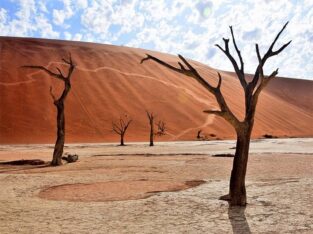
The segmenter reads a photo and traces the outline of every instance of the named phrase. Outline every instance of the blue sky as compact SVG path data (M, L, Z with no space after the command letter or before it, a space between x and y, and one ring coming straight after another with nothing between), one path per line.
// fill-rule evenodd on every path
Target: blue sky
M291 21L277 44L277 48L284 43L293 40L292 44L278 56L270 60L265 69L268 74L279 66L280 76L313 79L313 0L249 0L243 1L237 0L36 0L0 0L0 36L16 36L85 41L144 48L174 54L180 53L187 57L204 63L213 67L225 70L232 70L231 64L213 44L223 44L222 37L230 37L228 25L233 25L237 42L242 51L245 62L246 72L254 73L257 62L255 51L255 43L259 43L261 52L265 53L267 48L277 33L286 21Z

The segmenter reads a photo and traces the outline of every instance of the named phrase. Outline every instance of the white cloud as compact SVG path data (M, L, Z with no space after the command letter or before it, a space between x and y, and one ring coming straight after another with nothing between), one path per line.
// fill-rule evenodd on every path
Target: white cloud
M54 24L61 26L63 26L62 25L67 28L68 27L67 25L63 25L64 23L64 21L72 17L74 13L72 9L71 2L71 0L59 0L63 3L64 7L64 8L60 10L54 9L53 12L53 20Z
M113 10L110 5L106 1L102 1L96 2L98 1L93 1L91 6L89 8L85 9L81 17L81 22L84 27L88 30L94 32L92 33L101 34L99 33L105 34L107 33L110 25L109 19L112 14Z
M4 8L0 8L0 25L2 25L6 23L7 19L7 12Z
M46 3L42 1L38 1L37 4L38 2L38 6L40 10L41 11L45 13L49 13L49 12L46 6Z
M59 38L59 32L54 31L52 26L48 19L40 12L44 12L44 10L40 4L38 4L38 8L34 0L19 0L14 2L18 5L18 10L13 14L9 17L6 10L0 10L0 26L2 35L17 36L21 36L25 37L28 36L32 37L39 34L41 37L50 38Z
M60 33L55 31L54 31L52 26L45 17L41 14L37 16L35 20L36 22L36 26L35 24L36 30L40 32L42 37L45 38L50 38L54 39L59 38Z
M78 33L74 35L73 40L76 41L81 41L82 37L83 37L82 34L80 34Z
M19 9L16 13L17 18L27 20L27 22L36 11L35 2L34 0L19 0Z
M15 1L18 3L19 7L17 12L15 12L15 19L11 20L12 21L7 21L7 23L4 27L5 27L4 32L7 34L15 36L27 36L33 30L32 19L32 15L35 14L36 10L35 3L33 0L18 0L20 1Z
M0 9L0 31L5 35L7 32L6 33L7 29L5 26L7 21L7 11L5 9L1 8Z
M84 9L88 7L88 0L76 0L76 6L80 9Z
M123 44L130 46L146 48L174 54L180 53L190 58L220 69L233 70L232 66L223 53L213 45L223 43L222 37L230 37L228 25L233 25L237 43L241 49L245 62L246 72L253 73L257 64L254 43L259 42L261 52L265 53L270 43L286 21L290 19L290 23L278 42L276 48L292 39L292 44L280 55L270 60L266 67L268 73L280 66L280 75L295 77L313 78L313 70L311 65L313 61L313 2L309 0L297 1L275 0L250 0L244 1L222 0L197 0L193 1L179 0L172 1L168 0L95 0L91 1L85 0L57 0L63 4L60 9L47 9L52 0L11 0L18 3L19 7L18 11L12 14L4 9L0 9L0 25L1 33L5 35L31 36L37 34L46 37L62 37L69 40L83 40L93 42L109 43L118 45ZM72 25L68 25L74 17L81 20ZM55 32L54 26L62 26L57 28L61 31ZM230 43L231 50L234 52L232 44Z
M64 31L64 38L67 40L71 40L72 38L72 34L71 33L66 31L65 33Z

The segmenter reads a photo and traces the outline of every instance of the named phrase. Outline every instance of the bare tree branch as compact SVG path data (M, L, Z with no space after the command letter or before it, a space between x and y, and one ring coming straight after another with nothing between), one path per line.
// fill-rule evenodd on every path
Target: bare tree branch
M259 47L258 43L255 44L257 57L258 59L258 61L260 64L262 60L261 57L259 49Z
M62 62L63 60L66 64L70 65L67 76L65 76L62 72L60 68L56 67L56 68L59 73L56 73L50 70L43 66L31 65L25 65L20 67L24 68L28 68L37 69L41 70L45 72L51 76L53 77L61 80L64 81L71 78L71 75L75 67L75 65L73 62L72 57L71 59L71 55L69 52L69 60L67 60L64 58L62 58Z
M238 125L239 121L236 117L230 110L221 92L220 88L222 80L221 76L218 72L219 80L218 84L216 88L210 85L196 70L182 55L178 55L178 56L185 65L188 68L185 68L180 62L180 65L181 69L175 67L151 55L147 54L147 57L142 59L141 63L147 60L152 60L172 70L185 75L193 78L197 81L205 88L216 97L216 99L222 111L228 113L227 115L223 115L224 118L231 122L232 125ZM224 42L228 44L228 40L226 38Z
M147 60L151 59L152 60L153 60L158 63L170 69L183 74L187 74L186 73L184 70L186 69L183 70L175 67L155 57L151 55L147 54L146 53L147 57L142 59L140 63L141 63L141 64Z
M225 112L224 112L217 110L204 110L203 112L208 114L212 114L222 117L225 115Z
M217 71L219 79L218 84L216 88L216 89L220 90L221 84L222 82L222 78L220 73L218 72Z
M287 25L288 25L289 21L287 21L283 27L277 35L274 40L270 46L268 50L268 52L273 52L273 48L276 42L280 36L282 32L283 32ZM288 43L289 44L291 41Z
M125 129L124 127L125 131L126 131L132 121L133 120L129 120L125 125Z
M65 77L60 69L58 67L56 68L59 72L59 75L65 79Z
M273 51L272 56L276 55L283 51L292 41L291 39L289 42L285 44L279 49L275 51Z
M257 75L263 79L264 77L262 62L262 59L260 53L258 44L254 45L256 46L256 52L259 64L257 68L258 73ZM255 82L258 82L258 80L255 80ZM254 86L254 83L253 84Z
M115 123L112 122L112 130L118 134L119 135L121 135L121 130L119 126Z
M179 66L180 66L181 70L185 71L186 69L182 63L180 62L178 62Z
M74 65L73 61L72 60L71 54L69 51L69 60L67 60L64 58L61 59L67 64L70 65Z
M240 70L236 61L232 55L231 54L229 50L229 39L227 39L223 38L224 44L225 45L225 49L223 49L220 45L216 44L214 45L216 46L225 54L232 64L236 73L237 77L238 78L240 82L242 87L245 89L245 88L247 85L247 83L244 76L243 69L243 64L241 56L239 49L237 47L235 40L233 39L234 44L236 48L237 54L238 52L239 50L239 53L238 55L241 60L242 64L241 70ZM232 29L231 27L231 31L232 33ZM232 35L233 37L233 32Z
M240 62L241 66L240 70L243 75L244 73L244 63L242 58L241 53L237 46L234 35L233 30L231 25L230 27L231 33L234 46L238 55Z
M161 136L167 134L165 133L166 129L166 125L164 121L160 120L161 121L158 121L157 125L158 129L156 133L156 135Z
M149 120L151 121L155 116L153 112L150 112L146 110L146 113Z
M252 80L249 84L251 92L253 92L256 87L260 77L262 78L262 83L264 79L263 69L263 65L264 66L268 58L277 55L283 51L292 41L291 40L287 43L280 47L278 50L274 51L273 52L273 47L288 24L290 22L286 22L286 23L276 36L274 40L271 44L267 51L261 59L261 57L258 44L256 44L256 51L259 63L259 64L255 72L254 76Z
M63 81L66 79L61 75L53 72L49 70L43 66L29 65L24 65L26 66L22 66L22 68L29 68L42 70L46 72L48 74L54 77Z
M128 119L127 115L125 115L125 120L122 116L118 121L118 123L112 122L112 129L116 134L120 135L120 145L123 146L124 146L124 136L129 126L132 121L132 119Z
M253 98L258 98L259 95L262 90L266 87L269 82L270 81L276 77L278 73L278 69L279 71L278 67L276 70L271 73L271 75L266 78L263 78L263 80L260 84L255 91L253 95L255 97Z
M215 88L210 85L205 79L203 79L193 66L181 55L178 55L178 56L187 67L187 68L184 67L182 63L178 62L180 68L175 67L151 55L147 54L147 57L142 59L141 62L142 63L145 61L150 59L174 71L185 75L191 77L195 79L202 84L202 86L206 88L209 92L214 93Z

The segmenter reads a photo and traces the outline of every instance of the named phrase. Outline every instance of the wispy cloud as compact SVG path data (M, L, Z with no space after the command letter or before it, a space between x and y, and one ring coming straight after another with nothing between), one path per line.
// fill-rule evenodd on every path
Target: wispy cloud
M238 44L242 51L245 62L247 72L254 72L257 60L254 48L256 42L260 44L261 51L265 53L267 47L284 23L289 20L290 24L276 47L292 39L293 41L289 48L278 57L270 61L266 68L267 73L280 66L280 75L303 78L313 78L313 71L312 67L313 59L313 2L309 0L296 1L292 0L250 0L244 1L222 0L196 0L192 1L180 0L144 0L57 0L13 0L0 2L0 29L2 35L40 37L88 41L145 48L175 54L179 53L217 68L227 70L232 70L232 66L214 44L223 42L222 37L230 37L228 25L233 25Z

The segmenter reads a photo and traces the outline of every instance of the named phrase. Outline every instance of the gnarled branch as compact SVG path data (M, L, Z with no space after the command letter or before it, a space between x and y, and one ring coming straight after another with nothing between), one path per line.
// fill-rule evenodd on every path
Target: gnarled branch
M220 73L218 71L217 74L218 72L218 77L219 79L218 84L216 88L216 89L220 90L221 85L222 81L222 78Z
M160 120L161 121L158 121L157 125L158 129L156 133L157 136L161 136L167 134L165 133L166 129L166 125L164 121Z
M55 78L59 79L63 81L65 81L65 79L63 75L56 73L53 72L43 66L29 65L25 65L21 67L23 68L27 68L38 69L44 71L48 74Z
M241 67L239 70L239 67L235 59L231 54L229 50L229 39L227 39L223 38L225 49L223 49L220 45L216 44L214 45L216 46L225 54L232 64L234 68L236 74L240 82L242 87L245 89L247 85L244 74L244 65L240 51L237 46L234 36L232 26L230 26L231 33L233 41L233 43L241 63Z
M263 66L264 66L268 58L277 55L283 51L292 41L291 40L279 48L278 50L274 51L273 52L273 47L288 24L290 22L286 22L282 29L279 32L276 36L274 40L271 44L267 51L261 59L261 57L258 44L256 44L256 53L258 58L259 64L255 72L254 76L252 80L249 84L252 93L254 91L258 83L260 76L261 78L261 83L264 82ZM268 79L267 77L266 81Z
M201 76L197 71L182 55L178 55L178 56L182 61L185 65L185 66L180 62L178 62L178 66L179 64L180 68L175 67L153 56L149 54L145 54L147 55L147 57L142 59L140 63L142 63L147 60L151 60L150 59L158 63L159 64L164 66L174 71L185 75L191 77L195 79L202 84L202 86L206 88L209 92L213 93L215 92L215 88L209 84L206 80L201 77Z
M240 70L243 75L244 73L244 63L242 58L241 53L237 46L234 35L233 30L231 25L230 28L231 33L234 46L240 61L241 66Z
M228 121L235 127L235 125L238 126L239 122L239 121L229 108L221 92L220 88L222 80L221 74L219 72L218 75L219 79L217 87L214 87L209 84L197 71L182 55L178 55L178 56L185 65L185 66L179 62L178 63L181 68L177 68L151 55L147 54L147 57L142 59L141 62L142 63L147 60L152 60L176 72L189 76L193 78L197 81L205 88L211 93L214 95L217 101L222 112L224 112L228 114L226 115L221 116ZM225 39L226 43L228 44L227 39ZM228 48L227 45L226 48Z
M68 74L65 76L62 72L60 68L56 67L56 71L57 69L58 73L56 73L43 66L31 65L26 65L20 67L24 68L28 68L37 69L41 70L45 72L51 76L55 78L59 79L63 81L67 81L66 80L71 78L71 75L76 65L75 65L73 61L70 52L69 54L69 60L67 60L64 58L62 58L62 62L63 61L70 66L69 67Z
M218 116L223 117L225 116L225 112L218 110L205 110L202 112L209 114L213 114Z
M124 134L132 121L132 119L125 119L125 121L121 116L118 122L118 124L114 122L112 122L112 130L119 135L120 135ZM127 118L127 116L125 117Z
M146 110L147 118L148 116L149 121L153 120L155 117L154 113L152 112L150 112Z
M276 70L271 73L271 75L266 78L264 77L262 81L259 85L255 91L253 95L253 98L256 102L257 100L257 99L261 91L266 87L269 82L277 76L278 72L279 69L277 68Z

